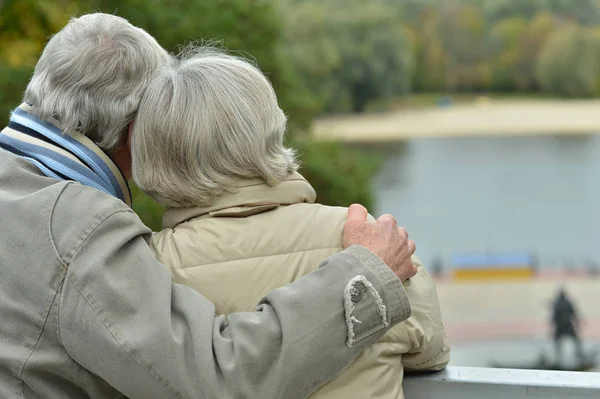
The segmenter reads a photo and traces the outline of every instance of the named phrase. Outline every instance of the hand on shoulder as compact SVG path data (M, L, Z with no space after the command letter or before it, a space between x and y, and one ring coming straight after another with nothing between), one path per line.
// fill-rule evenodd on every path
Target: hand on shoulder
M397 220L391 215L387 214L383 215L374 221L367 221L368 212L366 208L361 205L353 204L348 209L348 217L344 227L343 244L345 248L351 245L360 245L366 247L376 255L391 268L394 273L403 281L414 276L417 271L417 267L413 264L411 257L414 253L416 248L415 244L412 240L408 239L408 233L403 227L397 226Z

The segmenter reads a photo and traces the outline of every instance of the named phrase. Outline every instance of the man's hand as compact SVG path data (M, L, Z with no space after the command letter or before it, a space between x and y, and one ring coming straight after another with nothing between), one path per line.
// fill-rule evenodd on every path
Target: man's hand
M408 239L408 235L406 231L403 227L398 227L396 220L391 214L382 215L377 221L367 221L367 210L362 205L354 204L349 207L347 220L344 227L343 244L344 248L353 245L361 245L369 249L391 268L394 273L403 281L415 275L417 271L416 267L412 262L411 257L415 250L415 243Z

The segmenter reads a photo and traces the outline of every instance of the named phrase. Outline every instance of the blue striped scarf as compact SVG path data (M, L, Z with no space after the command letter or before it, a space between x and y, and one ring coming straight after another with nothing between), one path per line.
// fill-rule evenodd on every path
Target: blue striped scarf
M127 182L118 168L107 155L94 144L89 138L78 132L63 133L57 120L44 121L30 113L31 107L24 103L12 112L8 126L0 132L0 147L12 153L28 160L37 166L44 175L60 180L71 180L98 189L131 205L131 196Z

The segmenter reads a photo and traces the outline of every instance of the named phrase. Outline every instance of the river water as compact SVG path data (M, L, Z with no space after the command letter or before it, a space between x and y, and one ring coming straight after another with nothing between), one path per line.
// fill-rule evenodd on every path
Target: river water
M543 136L537 137L416 139L386 151L381 171L374 181L377 198L376 214L392 213L417 242L419 256L429 265L438 257L446 266L451 264L452 256L464 253L500 253L522 251L537 256L540 267L548 270L560 268L580 268L600 263L600 135L584 135L575 137Z

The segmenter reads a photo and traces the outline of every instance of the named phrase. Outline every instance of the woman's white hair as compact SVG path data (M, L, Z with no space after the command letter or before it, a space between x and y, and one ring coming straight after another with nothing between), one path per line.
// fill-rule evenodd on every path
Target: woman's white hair
M169 61L170 56L147 32L130 24L127 20L111 14L95 13L71 19L65 27L50 39L41 56L25 92L24 101L33 105L34 113L43 119L57 118L65 132L78 131L89 137L103 150L110 152L124 143L128 124L133 121L143 92L153 73Z
M161 203L175 207L203 206L210 205L222 194L234 192L236 180L258 178L273 186L298 168L293 150L284 147L283 139L286 128L286 117L278 105L276 95L270 83L258 68L246 60L225 53L221 50L208 46L187 51L178 61L159 70L145 92L134 124L131 142L134 180L141 189Z

